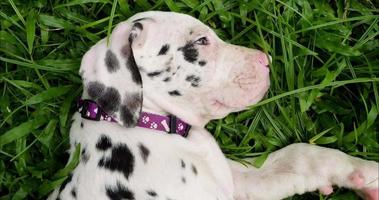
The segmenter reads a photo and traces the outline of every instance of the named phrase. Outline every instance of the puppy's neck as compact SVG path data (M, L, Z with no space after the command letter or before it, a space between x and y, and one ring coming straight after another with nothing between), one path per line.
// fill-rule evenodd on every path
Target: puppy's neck
M195 113L189 108L183 108L172 105L167 105L161 104L164 102L157 102L157 101L146 96L145 96L143 100L143 102L142 111L147 112L148 112L160 115L174 115L192 126L197 127L204 127L209 120L207 120L203 118Z
M168 115L171 114L165 111L154 103L155 102L150 99L145 97L143 100L143 102L142 111L151 113L161 115Z

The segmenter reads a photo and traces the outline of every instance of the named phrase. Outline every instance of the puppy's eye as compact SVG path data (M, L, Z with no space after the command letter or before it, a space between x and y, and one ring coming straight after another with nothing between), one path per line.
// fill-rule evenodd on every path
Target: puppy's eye
M208 39L206 38L208 37L202 37L198 39L195 41L195 44L202 45L208 45L209 43Z

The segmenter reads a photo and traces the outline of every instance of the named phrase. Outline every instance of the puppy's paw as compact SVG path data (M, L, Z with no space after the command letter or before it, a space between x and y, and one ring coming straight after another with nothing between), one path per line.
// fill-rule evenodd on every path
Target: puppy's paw
M360 170L355 170L348 175L347 179L344 180L342 185L340 184L335 184L337 185L355 190L357 194L366 200L379 200L379 193L378 178L375 174L379 173L379 168L377 168L377 173L374 172L375 168L368 169L366 168L364 173ZM324 195L329 195L333 192L333 188L330 183L330 185L323 186L318 189L319 192Z
M361 172L357 170L353 172L349 175L348 179L351 183L355 189L360 189L364 187L365 185L365 178L362 173L363 172Z
M371 200L379 200L379 188L375 188L373 189L364 189L361 191L362 195L361 195L364 199Z
M322 187L319 189L319 191L320 193L324 195L331 195L329 194L333 193L333 187L330 185Z
M332 154L336 152L328 151L329 155L332 155L334 165L328 161L323 161L329 165L324 165L323 171L322 171L325 176L320 175L319 177L323 177L327 180L321 181L321 185L318 185L318 189L321 194L328 195L333 192L332 185L351 189L357 192L363 199L370 200L379 200L378 192L379 188L379 162L369 161L358 158L345 154L338 153Z
M350 186L351 184L351 189L352 189L356 190L359 195L364 199L369 200L379 200L379 164L374 162L368 161L364 161L362 162L366 162L359 168L355 170L349 175L348 180Z

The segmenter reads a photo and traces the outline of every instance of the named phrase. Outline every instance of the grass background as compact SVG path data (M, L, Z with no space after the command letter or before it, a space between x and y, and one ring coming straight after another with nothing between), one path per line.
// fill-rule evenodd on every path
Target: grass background
M379 71L379 5L376 1L330 0L256 0L252 1L234 0L227 1L215 0L160 0L156 1L138 0L134 1L118 0L0 0L0 7L0 191L0 199L43 199L53 188L61 183L78 162L79 150L71 163L65 167L67 156L64 152L68 147L68 130L70 126L70 117L74 111L72 99L81 94L81 81L78 74L81 57L94 43L108 34L114 25L140 11L153 10L168 10L187 13L196 17L214 29L221 38L232 43L262 49L272 55L271 75L272 85L267 99L247 111L232 114L224 119L211 122L206 126L215 136L227 156L238 160L245 157L258 157L253 165L260 166L269 153L294 142L306 142L339 149L352 155L367 159L379 161L378 122L379 97L378 93ZM341 189L328 198L316 193L292 197L288 199L357 199L353 192Z

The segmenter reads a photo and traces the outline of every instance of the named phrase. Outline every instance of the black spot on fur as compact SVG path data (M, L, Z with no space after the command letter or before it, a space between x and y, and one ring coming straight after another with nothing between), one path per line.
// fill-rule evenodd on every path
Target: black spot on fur
M139 115L139 114L141 111L143 101L142 96L142 94L138 93L134 93L130 94L128 92L125 96L125 99L122 106L121 105L120 115L122 122L123 120L124 126L130 127L133 126L137 123Z
M104 135L101 135L96 144L96 147L98 150L105 151L110 148L112 147L112 143L110 138L107 136L103 134Z
M59 192L59 193L65 189L66 185L72 181L72 174L69 174L60 187Z
M81 121L80 126L82 129L84 126L84 125L83 121Z
M192 63L193 63L198 59L199 53L195 46L192 42L186 42L188 43L184 46L179 48L178 50L183 52L184 59L189 62Z
M172 80L171 79L170 77L165 77L167 78L163 79L164 82L168 82Z
M74 199L76 199L77 193L76 194L76 189L74 186L71 191L71 195L72 195Z
M126 105L122 105L120 110L121 120L123 121L124 125L124 126L129 127L130 127L137 123L136 122L134 114L130 111Z
M197 63L201 66L204 66L208 63L204 60L202 60Z
M186 166L185 162L181 159L181 167L184 169Z
M198 172L196 166L195 167L192 163L191 166L191 168L193 173L196 175L198 174Z
M151 72L146 74L150 77L154 77L158 76L162 74L162 71L154 71L156 72Z
M125 104L131 111L135 112L141 109L142 105L142 94L138 93L127 93L125 96L124 106Z
M190 82L192 87L197 87L199 86L200 78L200 77L194 75L190 75L188 76L187 76L185 80L189 82Z
M83 148L81 152L81 160L84 164L88 162L90 155L87 153L86 148Z
M120 95L116 88L111 87L107 87L107 88L103 94L98 100L97 98L97 102L103 110L109 114L114 112L119 108L120 104Z
M150 151L147 147L140 143L139 146L140 154L144 162L146 163L149 155L150 153Z
M116 56L111 50L107 50L105 58L105 63L109 72L112 73L117 71L120 67L119 62Z
M168 72L172 71L171 70L171 67L167 66L169 67L166 67L165 71Z
M134 40L134 37L135 39L137 35L135 34L137 33L130 33L128 38L129 44L132 44Z
M106 158L104 156L99 160L98 165L100 167L102 167L106 164L104 163Z
M105 112L109 113L113 113L114 112L119 108L120 102L120 95L119 93L115 88L111 87L105 87L105 85L101 83L97 82L90 82L88 85L88 93L91 99L95 100Z
M172 90L174 91L169 91L168 94L172 96L181 96L181 93L177 90Z
M127 63L127 67L129 70L132 76L132 80L136 83L140 85L142 84L142 79L136 63L134 58L132 49L130 49L129 58L128 56Z
M185 177L181 177L182 184L183 182L185 185L186 181L186 178Z
M134 193L124 186L119 182L118 181L116 187L106 186L106 193L110 200L135 200Z
M123 173L126 179L128 179L132 172L133 172L135 160L134 156L126 144L120 144L118 145L113 147L112 149L111 156L107 158L103 157L99 162L98 165L99 167L103 167L110 170L111 171L117 171Z
M159 55L165 55L168 51L170 46L168 45L170 44L166 44L162 46L158 54Z
M143 30L143 25L139 22L135 22L137 23L134 23L133 27L136 28L137 28L141 30Z
M104 84L97 82L89 82L87 87L87 91L90 98L95 99L99 98L103 93L105 89L106 88Z
M146 191L149 196L153 197L157 197L158 196L156 192L152 190L147 190L149 191Z

